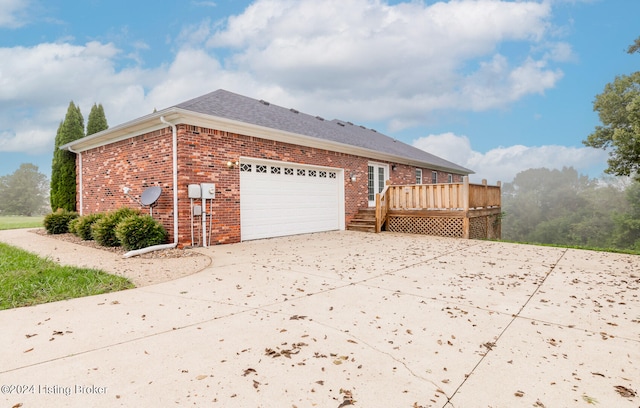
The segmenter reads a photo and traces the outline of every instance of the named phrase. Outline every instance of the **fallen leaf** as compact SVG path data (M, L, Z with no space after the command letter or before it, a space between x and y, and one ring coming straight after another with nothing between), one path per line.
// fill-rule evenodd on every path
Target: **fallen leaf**
M517 397L522 397L524 396L524 392L519 390L517 391L513 394Z
M38 335L36 334L26 334L25 336L26 338L30 338Z
M245 369L243 375L243 376L247 377L246 376L252 373L256 373L256 370L252 368L247 368L249 369Z
M636 392L626 387L618 385L619 386L614 386L614 388L618 394L625 398L635 397L637 394Z
M199 375L195 378L198 380L202 380L208 377L207 375Z
M34 349L35 348L31 348L26 350L22 353L27 353L33 351Z

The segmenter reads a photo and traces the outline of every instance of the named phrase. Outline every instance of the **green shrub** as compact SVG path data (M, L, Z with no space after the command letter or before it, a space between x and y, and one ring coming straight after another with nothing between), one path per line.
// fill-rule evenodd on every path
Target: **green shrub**
M109 212L92 224L91 229L91 234L96 242L101 245L111 247L120 246L120 243L115 234L115 229L118 223L125 218L134 215L140 215L139 211L127 207L123 207L115 211Z
M77 227L78 223L81 218L82 217L78 217L76 218L75 218L68 223L68 232L77 236Z
M157 221L149 215L138 215L136 216L130 216L123 219L116 225L115 233L123 248L130 250L134 250L165 243L168 235L166 229Z
M76 212L62 209L58 209L57 211L49 214L44 217L44 221L43 223L47 233L52 234L61 234L69 232L69 223L80 215Z
M84 240L93 240L94 238L92 234L92 225L100 219L106 215L103 213L95 213L82 216L72 223L75 224L75 234L79 237Z

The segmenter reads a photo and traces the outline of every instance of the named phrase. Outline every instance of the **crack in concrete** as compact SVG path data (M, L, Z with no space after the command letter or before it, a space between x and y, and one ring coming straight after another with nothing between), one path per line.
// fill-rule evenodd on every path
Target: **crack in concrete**
M561 253L556 262L551 265L549 270L544 277L536 287L535 289L520 308L517 313L512 315L513 316L510 322L505 327L492 344L497 344L502 337L516 320L519 319L522 312L538 292L547 279L555 269L558 264L569 250L565 248ZM466 376L460 385L459 385L443 407L444 408L449 404L452 408L456 408L451 401L470 377L489 355L492 351L492 347L488 347L487 352L482 355L478 362Z

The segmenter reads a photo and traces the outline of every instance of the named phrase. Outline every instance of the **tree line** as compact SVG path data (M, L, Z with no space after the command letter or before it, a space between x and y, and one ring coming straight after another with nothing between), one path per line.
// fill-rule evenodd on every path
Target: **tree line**
M566 167L561 170L543 168L526 170L517 174L513 182L504 184L502 206L503 213L502 224L502 238L511 241L561 245L632 250L640 250L640 180L626 178L592 179L579 173L571 167Z

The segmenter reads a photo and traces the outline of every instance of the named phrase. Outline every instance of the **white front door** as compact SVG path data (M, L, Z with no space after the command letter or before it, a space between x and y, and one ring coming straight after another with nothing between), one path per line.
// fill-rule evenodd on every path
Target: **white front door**
M375 195L383 190L386 182L389 178L389 169L388 165L384 164L376 163L369 163L368 168L368 198L369 206L374 208L375 204Z

